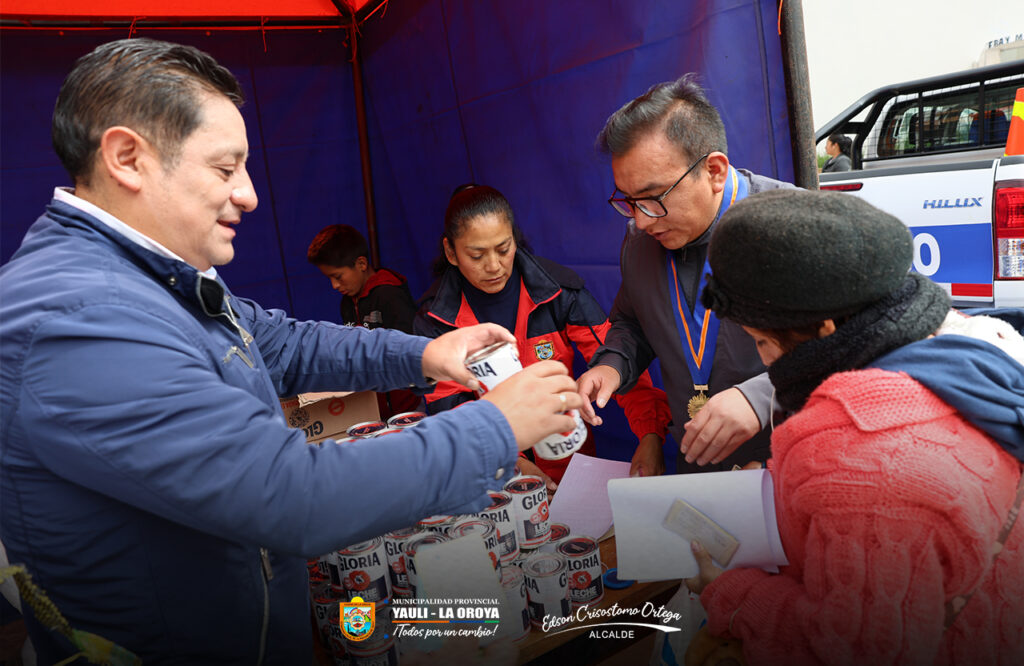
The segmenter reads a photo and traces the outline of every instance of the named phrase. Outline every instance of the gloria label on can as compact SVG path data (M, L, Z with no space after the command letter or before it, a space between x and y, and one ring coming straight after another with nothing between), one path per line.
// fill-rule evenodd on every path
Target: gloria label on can
M575 425L572 430L553 434L546 437L534 445L533 449L538 457L548 460L556 460L565 458L572 455L584 445L588 433L586 425L577 409L569 412L573 417Z
M344 594L349 600L357 596L368 602L378 603L390 597L390 569L382 536L371 540L359 543L338 551L336 555L336 560Z
M483 394L490 390L509 377L522 370L516 347L512 343L502 342L488 346L469 356L465 361L465 365L474 375L481 387L479 393Z
M499 555L503 565L517 558L519 554L519 547L516 534L515 507L512 496L508 493L503 491L489 491L489 496L493 504L476 515L487 518L494 522L498 533L499 549Z
M405 546L411 538L422 532L414 526L390 532L384 535L384 545L387 556L393 593L397 595L410 589L405 561Z
M536 552L527 559L522 568L526 583L528 599L528 605L531 621L534 626L541 627L545 617L560 618L570 617L571 608L568 581L568 565L565 557L557 553Z
M569 572L569 593L573 607L599 603L604 596L603 570L598 543L588 536L574 536L560 543L556 552L565 557Z
M535 548L549 539L550 532L547 490L544 482L540 477L525 475L508 482L503 489L512 496L516 521L516 538L521 549Z
M409 539L405 547L405 560L411 596L416 597L418 580L416 575L415 558L416 554L424 549L436 544L445 542L450 540L447 536L443 534L431 532L425 532Z

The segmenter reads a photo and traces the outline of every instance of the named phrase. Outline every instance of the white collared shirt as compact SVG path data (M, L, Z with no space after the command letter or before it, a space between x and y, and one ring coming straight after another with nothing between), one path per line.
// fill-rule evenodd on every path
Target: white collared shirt
M187 263L180 257L159 243L140 232L94 204L76 196L73 192L73 188L65 187L56 187L53 194L54 199L84 212L95 218L110 228L134 243L164 257ZM216 278L217 274L215 267L211 266L207 271L197 271L210 278Z

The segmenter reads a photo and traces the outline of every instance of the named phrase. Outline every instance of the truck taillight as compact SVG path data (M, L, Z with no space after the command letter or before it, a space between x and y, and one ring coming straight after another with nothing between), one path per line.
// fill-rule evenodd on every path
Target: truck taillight
M1024 279L1024 181L1013 181L997 185L994 195L994 219L995 263L995 278L1000 279Z

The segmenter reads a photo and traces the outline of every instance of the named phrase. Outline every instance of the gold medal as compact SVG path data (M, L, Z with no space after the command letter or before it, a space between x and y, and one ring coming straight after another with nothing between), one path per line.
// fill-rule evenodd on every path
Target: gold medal
M700 392L695 395L689 400L687 408L689 417L693 419L704 406L708 402L709 398L705 392L709 387L706 385L695 385L694 389Z

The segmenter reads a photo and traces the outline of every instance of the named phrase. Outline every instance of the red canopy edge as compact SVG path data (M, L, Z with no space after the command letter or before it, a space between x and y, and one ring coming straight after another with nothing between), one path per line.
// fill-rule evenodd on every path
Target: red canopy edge
M332 19L340 17L341 13L332 0L291 0L284 2L277 0L219 0L215 3L205 0L178 0L171 4L163 0L91 0L87 3L64 0L4 0L0 15L5 21L18 21L28 25L63 21L88 22L107 20L130 19L153 21L188 22L203 21L237 23L241 21L256 23ZM346 4L356 14L373 0L339 0L339 4Z

